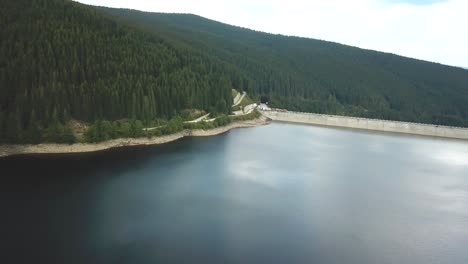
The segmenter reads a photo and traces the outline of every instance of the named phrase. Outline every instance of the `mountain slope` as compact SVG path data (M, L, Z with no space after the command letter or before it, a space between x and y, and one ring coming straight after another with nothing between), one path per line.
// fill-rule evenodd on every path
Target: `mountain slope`
M9 142L34 142L46 140L55 141L59 139L45 135L48 128L67 123L71 119L90 121L101 119L113 120L127 118L150 120L160 117L169 117L186 108L212 109L226 113L230 111L231 95L230 67L218 60L205 55L184 45L168 41L162 36L141 30L129 24L115 19L91 7L65 0L20 0L10 1L2 0L0 12L0 90L0 141Z
M165 35L208 53L228 63L235 65L246 77L247 81L238 85L242 88L258 95L270 95L270 100L277 106L296 110L353 115L461 126L468 126L468 72L462 69L403 57L396 55L361 49L329 42L303 38L268 34L232 26L191 15L150 13L131 10L103 8L107 12L139 24L159 34Z
M192 15L147 13L129 10L91 7L68 0L0 0L0 102L0 143L70 142L73 136L67 126L70 120L93 122L104 120L138 119L148 124L159 118L171 119L185 109L202 109L210 112L229 113L232 100L231 89L247 90L253 96L267 96L273 106L313 112L352 115L460 126L468 126L468 70L317 40L268 34L231 26Z

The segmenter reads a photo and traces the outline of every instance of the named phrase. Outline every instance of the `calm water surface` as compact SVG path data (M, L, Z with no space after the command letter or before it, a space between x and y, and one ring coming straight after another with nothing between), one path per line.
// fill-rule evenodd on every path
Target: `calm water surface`
M91 154L14 157L0 160L1 175L0 194L0 263L365 263L425 263L467 264L468 258L468 143L460 141L361 132L288 124L273 124L265 127L235 130L221 136L187 139L161 146L116 150Z

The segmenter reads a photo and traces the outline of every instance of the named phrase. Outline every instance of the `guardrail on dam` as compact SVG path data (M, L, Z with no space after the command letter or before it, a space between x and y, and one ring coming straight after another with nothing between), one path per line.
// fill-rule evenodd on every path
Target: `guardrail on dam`
M350 128L368 130L409 134L449 138L468 140L468 129L466 128L442 126L435 125L414 123L395 121L373 119L330 115L317 114L285 111L266 111L262 110L261 113L265 116L275 121L289 122L307 124L336 127Z

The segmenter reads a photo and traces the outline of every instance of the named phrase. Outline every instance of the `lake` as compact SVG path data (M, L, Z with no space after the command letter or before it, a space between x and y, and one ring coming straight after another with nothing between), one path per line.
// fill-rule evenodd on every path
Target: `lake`
M160 146L128 148L87 154L24 156L0 159L1 176L0 261L6 263L335 263L468 264L468 142L460 141L289 124L275 123L269 126L233 130L226 134L207 138L190 138Z

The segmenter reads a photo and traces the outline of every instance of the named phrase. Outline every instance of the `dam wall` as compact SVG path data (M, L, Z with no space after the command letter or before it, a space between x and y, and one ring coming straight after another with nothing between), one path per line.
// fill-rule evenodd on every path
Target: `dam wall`
M324 126L348 128L368 130L389 132L409 134L438 137L450 138L468 140L468 129L466 128L442 126L426 124L404 122L352 117L318 114L297 112L283 111L259 111L265 116L275 121L298 123Z

